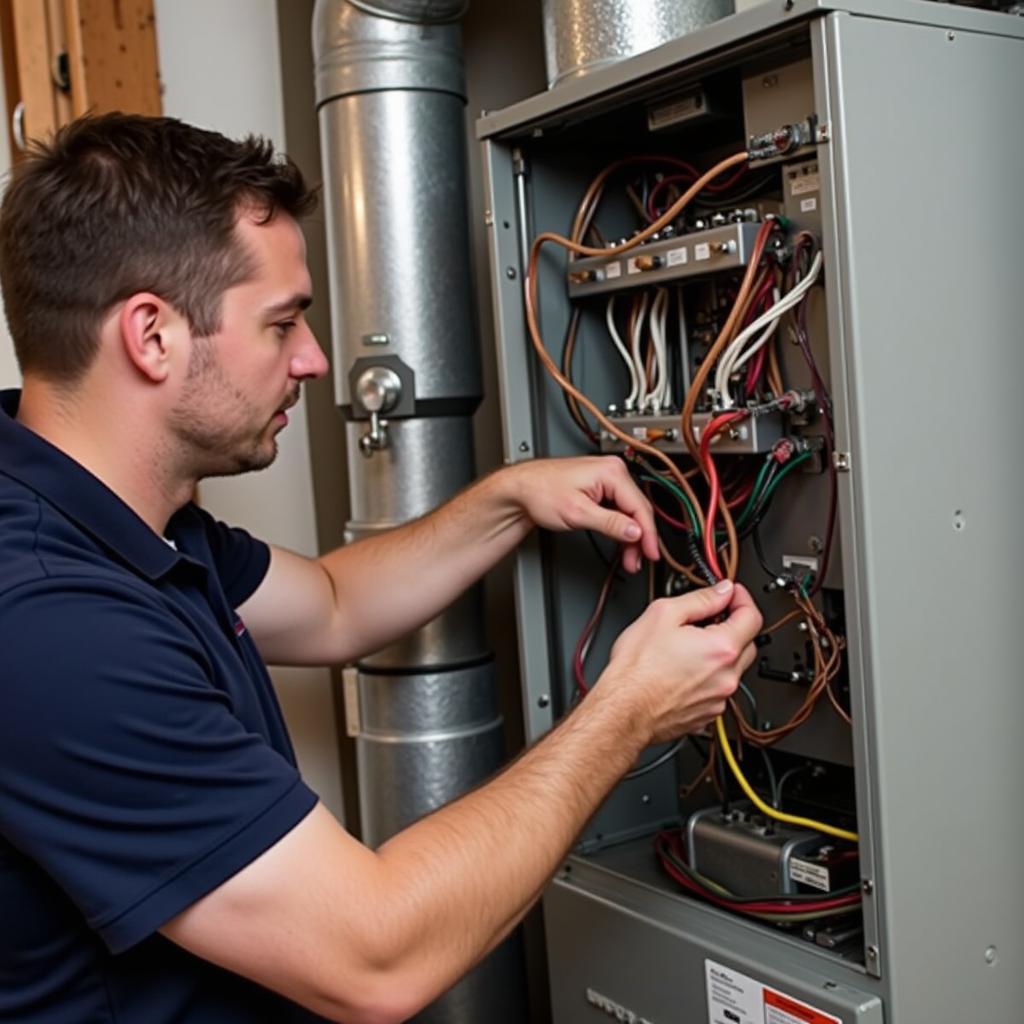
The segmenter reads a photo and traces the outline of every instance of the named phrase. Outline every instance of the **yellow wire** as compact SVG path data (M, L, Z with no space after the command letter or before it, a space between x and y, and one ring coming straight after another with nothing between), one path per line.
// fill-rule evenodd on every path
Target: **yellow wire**
M743 774L732 752L726 732L723 719L720 715L715 721L719 744L732 772L746 795L763 814L780 821L808 828L839 838L857 842L859 834L806 818L782 812L771 807L762 800L753 789Z

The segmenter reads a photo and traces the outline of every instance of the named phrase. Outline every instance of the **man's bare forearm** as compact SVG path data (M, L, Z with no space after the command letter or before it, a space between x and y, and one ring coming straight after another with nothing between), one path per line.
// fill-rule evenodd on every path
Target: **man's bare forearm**
M408 945L387 957L405 982L434 988L427 998L443 990L512 929L541 892L581 829L618 779L630 767L644 745L644 730L635 709L609 689L598 690L552 733L491 782L413 826L384 845L378 854L383 872L382 891L392 895L389 906L395 933ZM412 889L415 899L402 896ZM417 920L408 920L411 907Z
M516 502L512 475L499 471L480 480L432 512L392 530L360 540L321 557L320 564L328 574L336 596L335 605L344 612L343 634L357 649L346 653L346 660L385 645L430 621L526 538L533 525Z
M493 781L405 830L373 853L347 834L322 807L316 809L265 853L165 926L163 933L196 954L253 979L332 1019L377 1024L406 1020L456 980L511 929L540 892L588 818L645 745L694 731L721 712L756 653L752 640L761 627L761 617L743 587L721 586L654 603L616 639L608 666L590 694L565 722Z

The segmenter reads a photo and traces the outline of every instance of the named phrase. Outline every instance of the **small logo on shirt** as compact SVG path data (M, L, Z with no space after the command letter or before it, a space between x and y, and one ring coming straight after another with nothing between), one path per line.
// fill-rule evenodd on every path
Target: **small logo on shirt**
M246 627L242 619L236 616L234 624L234 632L237 638L244 635L246 631Z

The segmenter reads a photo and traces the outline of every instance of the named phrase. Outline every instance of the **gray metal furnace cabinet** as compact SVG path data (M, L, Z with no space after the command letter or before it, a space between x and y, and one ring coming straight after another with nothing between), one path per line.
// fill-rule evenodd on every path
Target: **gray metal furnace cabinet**
M833 758L849 764L855 795L864 909L863 945L844 956L690 898L659 873L649 835L679 815L673 763L616 788L543 898L555 1024L585 1024L610 1019L668 1024L788 1024L812 1021L872 1024L1013 1024L1024 1021L1024 828L1020 806L1024 772L1021 590L1024 585L1020 446L1024 433L1024 274L1019 250L1024 235L1024 18L917 0L772 0L691 35L480 119L483 146L506 456L510 461L585 450L530 348L522 292L526 253L537 230L567 231L576 203L594 173L615 157L656 149L703 155L752 133L751 95L680 135L656 135L644 114L708 81L737 96L739 83L805 68L819 139L804 151L819 165L818 230L825 260L822 320L839 468L840 589L843 596L852 730ZM572 642L591 610L603 570L580 539L536 537L521 550L515 573L526 729L530 740L539 738L570 705ZM542 331L553 350L569 316L564 259L547 255L540 268ZM610 609L609 636L643 607L639 589ZM585 354L587 380L600 391L603 355ZM720 997L722 986L736 988L736 1008Z

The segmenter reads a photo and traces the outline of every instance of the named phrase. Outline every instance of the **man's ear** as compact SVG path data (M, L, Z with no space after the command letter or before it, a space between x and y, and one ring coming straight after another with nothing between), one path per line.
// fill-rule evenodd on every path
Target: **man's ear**
M187 355L188 324L186 320L164 300L152 293L142 292L130 296L123 304L118 317L118 328L125 354L138 371L154 383L160 383L167 378L175 360Z

